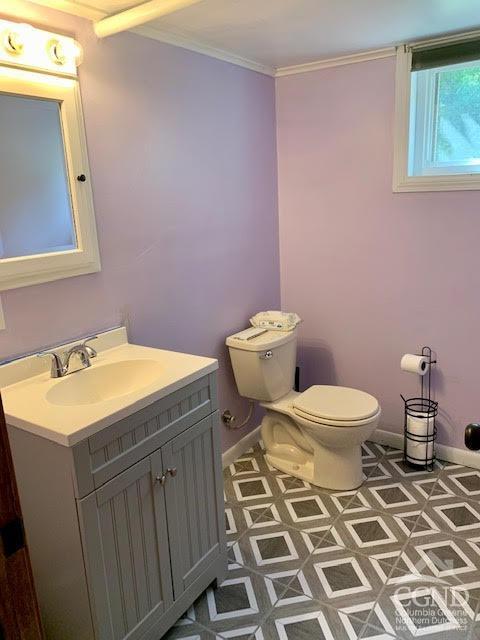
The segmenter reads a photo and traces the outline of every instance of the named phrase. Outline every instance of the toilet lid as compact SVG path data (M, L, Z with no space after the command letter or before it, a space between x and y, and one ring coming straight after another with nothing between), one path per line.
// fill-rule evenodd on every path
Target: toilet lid
M379 409L378 401L370 394L354 389L345 387L322 385L314 385L295 399L293 407L301 412L316 418L321 418L334 421L350 421L363 420L372 417L378 413Z

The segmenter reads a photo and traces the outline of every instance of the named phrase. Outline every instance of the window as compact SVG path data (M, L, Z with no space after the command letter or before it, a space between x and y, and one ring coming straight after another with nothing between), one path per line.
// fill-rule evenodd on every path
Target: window
M394 191L480 189L480 41L473 40L440 46L402 48L397 55L395 162L394 171Z

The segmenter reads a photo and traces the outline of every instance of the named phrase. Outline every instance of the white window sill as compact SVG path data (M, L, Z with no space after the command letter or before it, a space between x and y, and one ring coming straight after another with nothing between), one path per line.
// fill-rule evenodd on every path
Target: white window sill
M480 175L457 175L425 176L394 176L393 187L393 192L421 192L471 190L480 190Z

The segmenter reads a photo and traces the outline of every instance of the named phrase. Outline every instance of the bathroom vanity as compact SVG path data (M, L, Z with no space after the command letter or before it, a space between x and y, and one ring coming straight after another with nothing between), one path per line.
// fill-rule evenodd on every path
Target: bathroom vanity
M91 367L54 381L47 371L25 378L25 371L39 366L39 359L10 376L14 383L2 390L34 576L47 638L57 640L158 640L213 580L222 581L226 567L226 554L216 384L216 360L126 344L126 333L121 329L103 337L108 348L100 350Z

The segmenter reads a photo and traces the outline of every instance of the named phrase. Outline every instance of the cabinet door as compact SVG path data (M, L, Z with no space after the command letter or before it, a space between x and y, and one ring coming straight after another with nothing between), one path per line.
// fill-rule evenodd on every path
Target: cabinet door
M88 581L97 640L139 639L163 614L172 602L171 574L166 521L164 487L154 479L162 474L161 452L159 451L125 471L96 491L78 502Z
M168 474L165 489L174 593L176 598L221 554L226 553L224 519L223 488L218 428L218 412L215 412L162 447L162 455L164 470ZM167 472L172 468L174 475Z

